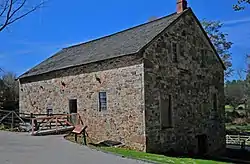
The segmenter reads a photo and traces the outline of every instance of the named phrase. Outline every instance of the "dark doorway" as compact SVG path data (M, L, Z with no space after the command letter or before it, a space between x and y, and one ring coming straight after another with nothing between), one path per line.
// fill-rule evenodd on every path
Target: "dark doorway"
M69 110L70 114L75 113L77 113L77 99L70 99L69 102Z
M199 135L197 136L198 142L198 155L205 155L207 152L207 136L203 134L204 135Z

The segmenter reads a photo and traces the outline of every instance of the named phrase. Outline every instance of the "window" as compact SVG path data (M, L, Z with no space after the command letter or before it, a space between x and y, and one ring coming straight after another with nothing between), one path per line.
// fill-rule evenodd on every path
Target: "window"
M106 111L107 109L107 97L106 92L99 92L99 111Z
M173 62L178 62L177 55L177 44L176 43L172 43L172 48L173 58Z
M213 110L216 111L217 111L217 94L215 92L213 95Z
M170 94L167 99L163 99L160 95L160 106L161 110L160 108L161 112L161 124L162 128L171 128L172 126L172 97Z

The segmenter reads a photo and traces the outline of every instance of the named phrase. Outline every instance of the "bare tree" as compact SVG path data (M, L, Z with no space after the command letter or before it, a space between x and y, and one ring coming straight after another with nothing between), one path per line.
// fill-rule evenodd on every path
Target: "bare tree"
M28 2L28 0L0 0L0 32L10 25L11 24L19 20L33 12L42 7L45 2L46 1L41 0L40 2L36 2L35 4L30 4L31 1ZM33 3L36 0L32 0Z
M233 5L233 9L236 11L240 11L245 9L247 5L249 5L250 4L250 0L237 0L237 4Z

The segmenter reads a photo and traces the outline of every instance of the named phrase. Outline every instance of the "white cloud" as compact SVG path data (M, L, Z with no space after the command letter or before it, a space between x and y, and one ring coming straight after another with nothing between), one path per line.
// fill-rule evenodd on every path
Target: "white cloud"
M238 19L232 20L222 21L224 25L232 25L236 24L249 23L250 21L250 17L248 18Z

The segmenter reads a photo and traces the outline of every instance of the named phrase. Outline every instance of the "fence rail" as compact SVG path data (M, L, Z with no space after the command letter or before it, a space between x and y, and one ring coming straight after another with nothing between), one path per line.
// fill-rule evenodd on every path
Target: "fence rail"
M239 145L243 144L246 145L250 145L250 136L236 135L226 135L226 142L229 146L230 144Z
M17 127L19 131L26 131L31 132L31 135L34 135L46 133L50 132L53 133L61 132L69 130L75 127L75 125L79 125L79 124L83 125L83 121L81 117L78 113L72 114L49 114L51 115L44 114L20 113L15 111L11 111L1 110L0 108L0 124L3 124L9 126L12 130Z
M19 127L20 122L21 123L25 124L25 121L20 117L18 113L14 111L10 111L2 110L0 108L0 124L2 124L7 125L11 127L11 129L12 131L15 127Z
M50 116L43 117L31 118L31 128L32 126L31 133L32 135L36 135L40 134L53 132L57 133L60 131L62 131L73 128L75 125L79 125L79 124L83 125L83 121L80 115L76 113L74 114L61 114L57 115L57 114Z

